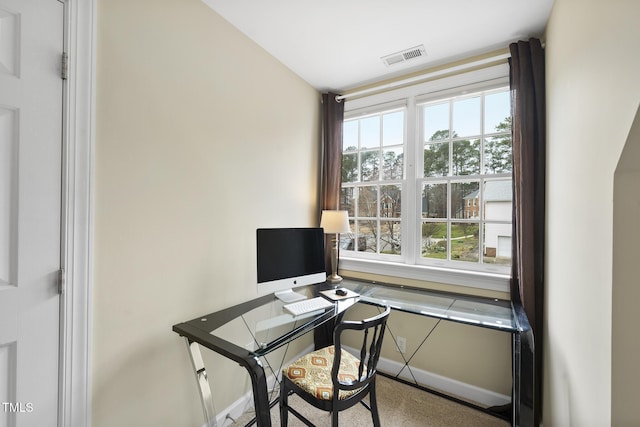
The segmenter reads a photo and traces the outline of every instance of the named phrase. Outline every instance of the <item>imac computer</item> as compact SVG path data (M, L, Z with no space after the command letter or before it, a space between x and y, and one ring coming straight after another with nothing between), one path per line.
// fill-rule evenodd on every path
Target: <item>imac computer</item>
M256 230L257 258L257 271L258 293L262 295L272 293L285 302L290 302L306 298L305 296L293 292L293 288L311 284L326 282L325 256L324 251L324 233L322 228L262 228Z

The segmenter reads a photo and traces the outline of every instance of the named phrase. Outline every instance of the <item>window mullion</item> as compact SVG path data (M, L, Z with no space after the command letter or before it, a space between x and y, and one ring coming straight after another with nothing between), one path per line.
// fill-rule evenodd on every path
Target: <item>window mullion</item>
M478 203L479 221L478 231L479 235L479 248L478 261L481 266L484 262L484 248L486 245L484 233L485 218L484 205L485 207L484 199L485 179L481 178L480 182ZM481 152L481 156L483 156L484 152Z
M420 219L417 217L417 198L414 196L419 193L417 186L418 167L420 158L418 154L420 145L419 128L417 125L415 96L408 99L406 115L405 130L404 152L406 156L405 169L405 174L402 187L402 197L403 203L401 217L403 225L402 242L405 262L409 264L415 264L416 260L419 255L419 244L421 235L419 223Z
M383 126L384 118L383 114L379 114L378 133L378 179L376 187L377 193L377 211L375 212L376 224L376 246L378 254L382 253L382 247L383 243L382 238L382 214L383 210L382 201L382 187L384 184L384 169L383 146Z
M454 173L453 164L453 154L454 146L453 142L454 134L453 120L454 114L454 102L452 98L449 102L449 120L448 143L449 147L448 152L448 160L449 172L447 178L447 237L446 235L447 244L446 259L448 263L452 258L451 254L452 248L452 219L453 215L452 208L452 188L451 179Z

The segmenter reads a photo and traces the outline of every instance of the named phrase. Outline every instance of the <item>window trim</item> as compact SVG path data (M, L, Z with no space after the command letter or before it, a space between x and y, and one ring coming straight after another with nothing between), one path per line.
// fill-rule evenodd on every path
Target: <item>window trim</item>
M405 264L379 260L345 257L341 256L339 262L340 270L346 270L372 274L439 283L502 292L510 292L510 276L505 274L456 269L412 264Z
M405 150L419 150L416 140L418 134L417 105L439 98L459 96L474 91L489 91L495 88L509 85L509 64L504 63L443 78L368 96L345 101L345 118L355 118L395 107L405 108L406 143ZM415 236L410 232L410 241L405 242L403 249L406 253L397 261L381 258L375 260L357 253L340 255L340 268L345 270L463 286L495 291L510 292L510 275L503 271L491 272L491 267L485 265L474 268L457 269L451 266L439 266L420 264L415 264ZM407 225L420 223L419 215L415 212L417 206L407 206L418 202L411 196L402 200L406 209L402 216L402 222ZM415 170L416 165L406 162L405 167L405 181L416 178Z

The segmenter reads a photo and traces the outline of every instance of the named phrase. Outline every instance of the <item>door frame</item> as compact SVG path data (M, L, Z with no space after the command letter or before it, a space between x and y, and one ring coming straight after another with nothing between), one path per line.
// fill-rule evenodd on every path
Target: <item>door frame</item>
M91 400L92 286L94 149L95 127L95 78L96 22L97 15L96 0L58 0L65 4L64 48L68 56L68 71L63 94L63 131L61 265L64 270L64 290L61 296L60 333L59 397L58 427L78 427L91 425Z

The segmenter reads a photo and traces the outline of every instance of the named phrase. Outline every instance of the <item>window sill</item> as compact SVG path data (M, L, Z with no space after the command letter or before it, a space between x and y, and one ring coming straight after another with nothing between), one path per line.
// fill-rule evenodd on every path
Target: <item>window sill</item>
M341 270L345 270L424 281L475 288L508 293L510 289L510 278L508 275L492 273L458 270L425 266L410 265L387 262L340 257L339 266Z

